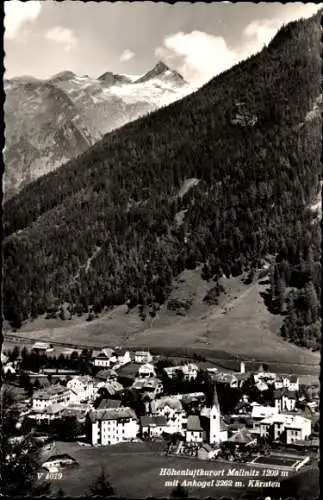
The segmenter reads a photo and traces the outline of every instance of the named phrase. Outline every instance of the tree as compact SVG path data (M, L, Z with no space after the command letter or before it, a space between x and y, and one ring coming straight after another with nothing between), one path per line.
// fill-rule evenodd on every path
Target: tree
M170 496L172 497L170 498L181 498L188 497L188 491L184 488L181 486L180 482L178 482L177 487L173 489Z
M92 484L89 491L89 496L95 496L108 497L114 495L114 491L110 483L109 482L105 472L105 470L103 466L101 466L101 471L99 475L95 481Z
M65 496L65 494L62 488L60 486L55 496L57 498L61 498Z
M10 438L15 436L16 423L18 422L18 413L14 406L14 400L11 394L3 390L1 395L2 399L0 431L1 446L0 447L0 491L3 496L34 496L44 494L48 492L50 487L49 483L38 483L37 473L40 467L40 444L36 442L31 434L26 434L19 440L13 442Z
M28 392L30 391L30 387L32 386L30 377L28 373L22 372L21 373L19 377L19 386Z
M17 346L15 346L9 358L11 362L12 362L16 361L19 355L19 347Z

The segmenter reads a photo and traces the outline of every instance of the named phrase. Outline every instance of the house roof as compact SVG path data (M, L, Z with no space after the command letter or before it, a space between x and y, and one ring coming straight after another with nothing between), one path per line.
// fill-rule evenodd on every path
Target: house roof
M65 406L59 403L51 405L47 408L41 409L32 409L31 412L33 414L45 414L54 415L58 413L59 413L65 409Z
M267 383L262 380L259 380L256 384L257 389L261 391L262 390L267 390L268 388L268 387Z
M275 423L281 423L285 424L286 427L291 428L299 428L303 426L305 422L306 423L310 421L311 420L298 415L295 415L279 413L268 417L262 420L260 424L269 424L271 425Z
M200 370L206 370L210 368L213 369L217 369L217 368L213 362L209 361L200 361L202 362L198 362L197 364Z
M204 400L206 397L204 393L202 392L197 392L195 393L191 393L183 394L181 398L182 401L188 403L193 401Z
M256 405L258 406L253 406L252 409L251 417L254 418L264 418L268 417L277 413L276 409L274 407L268 406L260 406Z
M91 376L87 375L76 375L72 377L69 382L76 381L74 382L78 381L84 384L88 384L93 383L93 380Z
M228 442L239 444L244 444L246 445L255 440L251 433L243 429L240 429L231 436L228 440Z
M109 399L103 399L100 403L98 407L99 410L103 409L107 409L118 408L121 406L121 401L108 398Z
M106 380L108 378L112 376L117 376L117 374L115 370L111 369L102 369L104 370L99 370L95 376L95 378Z
M208 452L212 451L213 449L210 444L206 443L203 443L201 447L203 449L207 451Z
M166 396L166 397L161 398L152 402L152 411L154 412L159 409L164 407L167 406L175 410L179 410L179 411L183 409L181 401L170 396Z
M231 383L235 380L237 380L237 378L234 374L226 372L214 372L216 373L212 373L212 378L217 381L223 383Z
M114 395L115 393L123 391L123 385L116 381L112 381L110 382L106 382L104 386L110 394L110 395Z
M114 352L114 349L109 348L105 348L101 350L95 357L99 359L109 359L113 356Z
M111 420L117 420L125 418L137 419L135 412L131 408L127 407L121 407L119 408L114 408L104 409L92 410L89 415L91 422Z
M34 392L33 397L33 399L47 399L53 397L57 395L63 394L70 391L65 387L58 384L57 385L53 385L47 388L38 390L39 391Z
M56 414L60 412L65 409L65 406L61 404L57 403L52 405L48 408L46 409L48 414Z
M142 426L167 426L167 422L165 416L142 416L140 420Z
M120 367L117 371L118 376L120 377L124 377L135 378L138 372L138 370L141 365L141 364L133 362L130 362Z
M314 439L306 440L296 440L294 443L294 444L306 447L319 447L320 445L320 439L318 438L312 438Z
M202 431L204 430L201 424L200 417L197 415L189 415L187 421L187 431Z
M35 342L35 343L32 347L32 349L48 349L50 348L50 344L45 342L42 342L38 341L40 342Z
M119 347L116 347L114 350L115 354L118 356L124 356L128 351L130 355L131 356L130 350Z
M154 377L150 377L148 378L136 379L133 383L131 387L138 390L143 389L155 389L161 382L158 378Z

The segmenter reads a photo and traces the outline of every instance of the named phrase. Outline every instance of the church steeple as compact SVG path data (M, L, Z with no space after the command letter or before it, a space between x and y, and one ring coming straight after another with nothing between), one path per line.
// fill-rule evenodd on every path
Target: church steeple
M213 395L212 400L212 406L214 406L218 408L219 408L218 393L217 395L216 383L214 383Z
M212 401L212 405L210 409L210 426L209 443L211 444L218 443L220 440L220 409L217 392L216 385L215 383L214 385Z

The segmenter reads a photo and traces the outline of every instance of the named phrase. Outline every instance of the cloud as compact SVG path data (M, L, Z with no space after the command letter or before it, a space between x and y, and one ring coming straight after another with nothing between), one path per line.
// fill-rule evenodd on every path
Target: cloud
M180 73L187 82L194 88L198 88L220 73L230 68L236 64L259 51L270 42L282 25L302 17L308 17L314 14L322 4L293 4L293 13L288 12L280 18L262 19L255 19L245 27L242 33L240 45L231 48L223 37L216 36L200 31L193 31L189 33L178 32L165 37L162 45L156 48L155 56Z
M311 16L317 12L322 6L322 4L296 4L295 2L293 12L288 11L285 15L279 18L254 20L246 26L243 32L243 36L246 41L246 49L251 53L259 51L272 40L280 28L285 24L299 19L303 17L306 18Z
M124 50L120 57L120 61L122 62L126 62L133 58L135 55L135 53L130 50L126 49L127 50Z
M16 0L12 0L8 1L5 1L4 4L5 20L4 18L5 32L4 37L7 39L17 39L21 36L22 32L22 28L25 28L27 24L32 22L36 20L39 15L41 11L42 5L42 1L31 0L27 2L24 2Z
M47 39L56 43L61 44L63 45L65 50L69 51L72 49L77 47L78 43L78 42L72 30L65 28L59 27L55 27L46 33L46 39Z
M155 51L156 57L162 60L175 69L182 75L184 79L194 87L198 87L204 84L214 76L224 71L234 65L239 59L238 54L228 46L224 38L215 36L199 31L193 31L189 33L178 32L165 38L163 46L157 47Z
M265 45L269 43L275 35L280 27L283 23L282 21L277 19L272 19L268 20L256 20L247 25L243 32L243 36L250 40L253 40L255 49L259 48L260 49Z

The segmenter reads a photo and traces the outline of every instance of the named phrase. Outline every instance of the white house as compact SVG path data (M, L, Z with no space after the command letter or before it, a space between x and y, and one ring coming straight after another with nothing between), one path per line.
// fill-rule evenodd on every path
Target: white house
M139 378L134 381L131 387L132 389L140 391L144 394L142 395L146 395L151 399L153 399L157 397L163 393L163 385L161 381L157 378L156 377L152 377L150 378Z
M206 438L206 431L203 427L200 416L196 415L189 415L187 421L187 427L185 435L186 441L186 442L191 443L202 443Z
M94 366L100 367L104 367L108 368L112 363L113 365L113 359L115 363L115 353L113 349L109 348L104 348L98 353L93 356L93 362Z
M64 454L60 455L53 456L49 458L42 464L42 468L46 469L50 472L56 472L61 470L62 468L73 465L76 465L76 460L68 455Z
M152 415L161 416L165 416L167 423L167 432L171 434L176 432L182 433L186 429L187 423L187 418L186 413L183 409L182 403L177 399L168 396L152 401L151 404L151 411Z
M298 415L292 415L280 413L267 418L260 422L260 436L265 437L271 437L275 440L277 440L285 434L285 439L286 444L291 444L299 439L304 440L308 438L311 433L311 428L312 424L310 419L305 418Z
M49 407L55 404L61 404L66 406L71 398L71 391L66 387L59 385L54 385L47 388L39 390L34 392L32 399L32 408L39 411Z
M139 431L139 427L136 415L134 411L128 407L121 407L112 409L94 410L89 413L91 424L91 437L92 445L106 445L135 440Z
M61 418L65 409L66 409L66 405L61 403L56 403L54 404L49 406L45 408L35 409L33 408L29 414L28 413L28 418L35 420L38 422L46 422L48 423L54 420Z
M114 363L114 368L116 369L126 364L131 362L132 360L131 356L130 351L126 350L116 349L111 359L112 363Z
M94 387L94 397L96 397L99 393L100 389L104 389L111 395L109 396L113 396L118 393L121 393L124 389L122 384L115 380L109 380L105 382L101 381L102 382L97 382Z
M262 381L270 385L274 383L277 377L276 373L263 371L263 369L260 369L258 372L253 374L254 381L256 384L260 381Z
M142 416L140 420L141 433L143 437L146 433L150 437L158 438L162 436L163 432L167 432L167 421L165 416Z
M262 420L275 414L277 414L277 411L275 407L269 406L263 406L257 403L253 402L250 406L252 407L251 416L251 417L253 421L253 432L259 434L260 434L260 423Z
M173 366L169 367L165 367L164 370L169 378L173 378L176 373L180 371L183 373L183 378L186 380L193 380L197 378L197 374L198 374L200 370L198 366L194 363L188 363L184 365Z
M76 376L67 382L67 388L71 390L71 401L76 402L87 401L93 397L95 391L94 386L93 379L89 376Z
M35 344L33 344L32 349L33 350L40 353L45 353L53 351L54 349L49 343L43 342L35 342Z
M146 364L146 363L150 363L153 361L153 357L148 350L146 351L136 351L134 355L135 360L134 358L135 363Z
M6 374L11 373L9 374L14 374L16 373L16 369L13 362L9 362L3 365L2 366L3 373Z
M187 380L195 380L200 370L198 366L194 363L187 363L181 367L182 371L183 371L184 377Z
M154 365L150 363L146 363L142 365L141 365L138 370L138 377L141 378L147 378L156 377L156 373Z
M280 389L285 388L291 391L299 392L299 379L297 376L293 375L291 376L278 376L275 381L274 383L275 387L275 389Z
M299 378L297 376L293 375L289 377L289 381L288 388L291 392L292 391L298 392L299 390Z
M282 389L275 390L274 393L275 407L278 413L281 413L285 411L294 411L296 406L297 397L295 392L291 391L286 388L282 388Z
M268 384L263 380L260 379L255 385L260 392L263 392L268 390L269 388Z
M106 368L108 369L103 369L96 373L95 378L106 382L116 380L117 378L117 372L112 368Z

